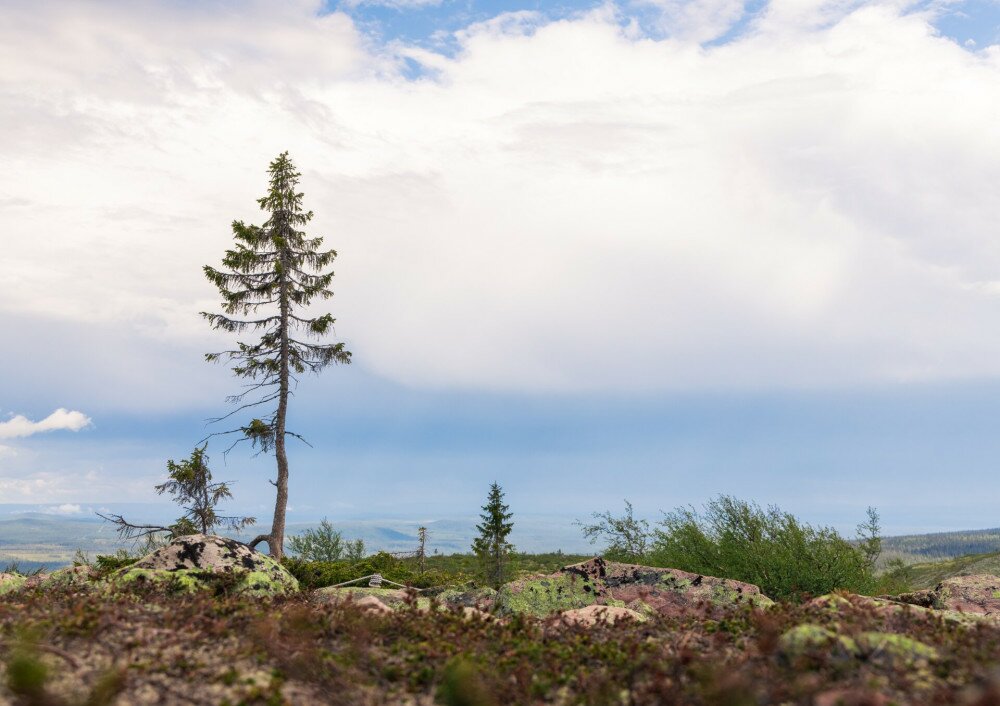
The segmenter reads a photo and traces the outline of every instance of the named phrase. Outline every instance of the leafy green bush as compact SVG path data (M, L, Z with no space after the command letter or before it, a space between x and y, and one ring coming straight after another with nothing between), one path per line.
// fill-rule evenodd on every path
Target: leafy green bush
M632 503L625 501L626 511L622 516L616 517L609 511L592 513L594 524L586 524L579 521L574 524L580 526L585 537L593 544L602 540L608 543L602 555L607 559L620 562L633 563L640 563L649 551L652 534L647 520L634 518Z
M281 563L298 579L302 589L312 589L334 585L377 573L392 582L422 588L468 582L469 577L463 574L431 569L421 574L416 566L385 552L380 552L361 560L355 561L347 560L327 562L319 561L308 561L295 557L284 557Z
M287 543L289 550L298 557L307 561L333 562L342 560L359 561L365 557L365 546L362 539L344 540L341 532L334 527L325 517L318 528L307 530L298 535L289 537Z
M691 508L681 508L666 514L656 530L646 561L651 564L748 582L759 586L764 593L774 599L799 600L808 595L824 594L836 589L871 595L879 587L873 566L878 547L878 515L870 510L868 522L859 527L864 533L857 542L850 542L830 527L814 527L773 506L764 509L755 504L724 495L709 502L702 514Z

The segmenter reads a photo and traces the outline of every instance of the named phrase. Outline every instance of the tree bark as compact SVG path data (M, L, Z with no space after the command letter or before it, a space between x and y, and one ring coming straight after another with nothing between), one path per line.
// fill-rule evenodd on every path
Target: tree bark
M279 397L275 423L275 454L277 463L276 502L269 543L269 554L277 560L282 559L288 489L288 465L285 442L286 430L286 418L289 387L289 343L288 326L289 322L288 271L287 244L283 244L281 257L282 277L279 296L280 300L280 348ZM282 233L283 240L286 234Z

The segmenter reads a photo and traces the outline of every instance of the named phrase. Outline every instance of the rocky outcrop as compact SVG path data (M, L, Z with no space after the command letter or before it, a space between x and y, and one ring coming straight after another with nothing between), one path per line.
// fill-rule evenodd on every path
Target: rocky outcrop
M999 618L977 613L970 613L948 609L937 609L916 603L896 600L901 597L872 597L842 593L835 593L821 596L811 600L806 605L810 608L816 609L827 616L835 616L854 611L878 614L888 628L905 630L908 623L913 616L935 617L953 623L969 626L981 622L990 622Z
M952 611L968 614L995 617L1000 618L1000 577L989 575L974 575L972 576L956 576L944 580L931 589L888 597L893 601L941 611Z
M526 614L542 617L553 613L599 605L616 606L649 615L680 616L705 607L729 608L744 605L763 607L773 604L756 586L736 581L700 575L673 569L609 562L601 558L595 558L582 563L565 567L556 574L531 576L503 586L496 597L496 611L505 614Z
M298 582L288 571L273 559L237 541L217 536L196 534L177 538L167 546L159 549L130 566L117 571L109 577L109 583L120 588L140 586L152 586L180 592L190 592L207 589L220 590L231 593L263 596L290 593L298 590Z

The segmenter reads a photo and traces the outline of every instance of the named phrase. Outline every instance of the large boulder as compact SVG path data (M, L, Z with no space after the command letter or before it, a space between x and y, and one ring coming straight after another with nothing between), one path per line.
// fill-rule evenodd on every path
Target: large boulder
M984 575L956 576L944 580L931 589L893 596L891 600L940 611L953 611L961 613L1000 618L1000 576Z
M736 581L690 573L678 570L612 562L595 558L585 562L565 567L556 574L531 576L505 585L497 595L495 605L498 612L508 614L521 613L542 617L551 613L577 609L592 605L606 605L626 608L649 615L680 616L708 606L728 608L744 605L765 607L773 602L762 594L757 586Z
M261 596L290 593L298 590L298 582L288 571L272 558L234 540L212 535L195 534L176 538L167 546L157 550L130 566L119 570L110 577L110 582L118 587L153 586L184 592L190 592L206 589Z

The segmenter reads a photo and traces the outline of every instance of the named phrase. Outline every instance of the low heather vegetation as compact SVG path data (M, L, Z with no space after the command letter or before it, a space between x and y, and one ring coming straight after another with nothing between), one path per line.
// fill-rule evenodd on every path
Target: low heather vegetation
M965 704L981 706L1000 704L1000 686L994 669L1000 649L1000 629L988 622L966 627L917 613L889 618L860 604L845 603L835 614L823 605L784 603L766 610L752 609L675 618L655 617L645 622L584 627L517 617L507 621L471 619L456 610L419 610L415 604L385 615L366 613L346 604L319 603L307 593L267 600L225 596L137 594L112 600L98 594L54 590L14 594L0 604L0 634L11 649L6 651L4 679L7 691L25 705L134 703L253 704L435 704L473 706L508 704L726 704L734 706L757 704ZM863 651L839 648L844 645L870 645ZM822 641L836 629L837 638Z

